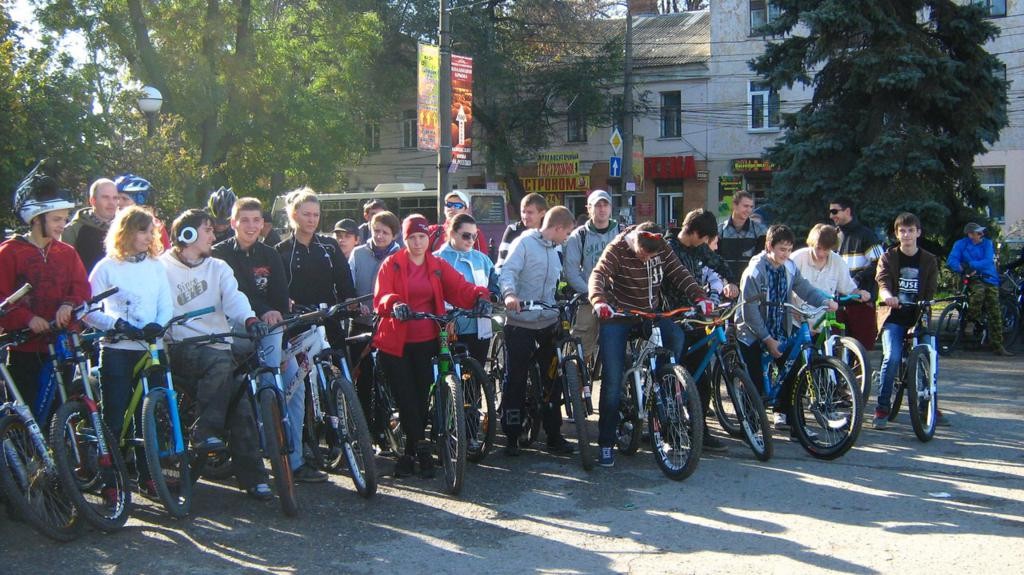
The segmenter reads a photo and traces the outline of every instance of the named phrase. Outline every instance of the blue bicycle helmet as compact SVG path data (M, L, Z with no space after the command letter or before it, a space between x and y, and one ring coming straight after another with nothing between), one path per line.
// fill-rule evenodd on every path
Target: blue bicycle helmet
M221 187L212 193L208 200L208 212L215 221L222 224L229 221L233 207L237 200L237 196L230 188Z
M115 178L115 183L118 193L128 195L137 205L144 205L148 203L150 193L155 191L149 181L131 173L127 173Z

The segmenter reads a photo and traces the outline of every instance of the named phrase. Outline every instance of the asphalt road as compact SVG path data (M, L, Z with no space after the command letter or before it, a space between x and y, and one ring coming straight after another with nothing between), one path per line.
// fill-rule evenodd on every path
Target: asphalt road
M381 478L381 488L373 500L360 499L346 476L334 476L329 484L299 486L301 514L296 520L282 517L275 503L255 503L235 488L204 482L197 487L193 518L172 521L157 504L142 499L125 531L111 535L89 532L70 544L55 544L0 515L0 573L419 573L423 572L670 573L1020 573L1024 549L1024 357L1006 359L978 353L963 353L942 364L941 405L952 423L926 445L916 440L905 412L884 432L865 427L857 446L843 458L829 463L812 459L796 443L780 440L773 460L760 464L740 441L728 439L729 453L705 457L693 477L678 483L663 478L649 452L616 459L616 467L585 473L573 459L530 450L514 460L497 453L467 470L467 487L458 499L444 495L440 480ZM388 474L391 462L378 460Z

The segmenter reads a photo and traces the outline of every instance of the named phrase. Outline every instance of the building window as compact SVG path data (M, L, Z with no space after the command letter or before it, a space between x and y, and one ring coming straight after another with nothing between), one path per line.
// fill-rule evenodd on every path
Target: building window
M974 3L982 6L986 8L987 15L990 17L1006 17L1006 0L974 0Z
M567 117L567 142L587 142L587 124L585 115L571 108L569 109Z
M673 228L679 226L684 216L683 188L683 184L659 184L656 186L657 208L656 220L660 225Z
M998 167L980 167L975 169L978 176L981 186L985 191L987 203L988 216L1001 224L1005 224L1005 169L1002 165Z
M405 110L402 114L401 126L402 136L402 142L401 147L405 149L413 148L417 148L417 114L416 110Z
M380 127L379 122L375 121L365 123L364 140L364 145L368 151L380 151Z
M750 111L749 130L778 130L780 126L780 97L778 91L773 89L766 83L750 82L749 87L749 100Z
M774 3L769 0L750 0L749 4L750 14L750 32L753 36L760 27L774 20L780 16L781 12L780 8Z
M681 137L681 91L661 92L661 138L676 138Z

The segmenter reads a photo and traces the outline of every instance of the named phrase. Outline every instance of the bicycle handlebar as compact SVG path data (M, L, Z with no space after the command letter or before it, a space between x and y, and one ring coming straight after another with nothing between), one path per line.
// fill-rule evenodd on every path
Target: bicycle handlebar
M673 318L682 315L689 317L696 317L699 311L696 307L681 307L676 309L660 312L652 312L641 310L631 310L613 311L612 317L650 319L658 319Z
M741 306L727 303L721 305L715 310L713 315L705 319L701 319L696 317L685 317L679 321L681 323L705 326L720 325L728 321L731 317L735 315L737 311Z
M7 311L7 308L15 303L27 294L32 288L32 284L26 283L9 296L2 302L0 302L0 316L4 315Z
M448 324L460 318L489 318L490 314L479 313L475 310L467 310L456 308L442 314L435 314L427 312L412 312L406 321L413 320L432 320L440 324Z
M181 324L197 317L211 313L215 311L215 307L212 306L191 311L172 318L168 322L162 326L158 333L154 332L146 333L144 338L135 338L131 337L117 329L107 330L104 334L105 337L118 340L141 341L152 342L164 336L169 329L175 325Z

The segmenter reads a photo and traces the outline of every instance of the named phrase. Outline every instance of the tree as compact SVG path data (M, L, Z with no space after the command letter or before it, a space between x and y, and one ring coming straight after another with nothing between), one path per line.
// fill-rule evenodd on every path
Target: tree
M767 153L776 168L769 197L784 221L813 222L821 219L824 198L841 194L855 198L863 215L874 223L891 222L897 212L907 210L923 215L926 230L951 234L963 221L962 205L976 211L985 201L973 169L973 158L997 140L1000 129L1007 124L1007 87L999 60L985 51L984 44L998 34L977 6L961 6L950 0L866 0L859 2L835 2L827 0L775 0L782 13L761 30L777 39L769 42L764 54L751 62L752 69L766 78L774 89L799 84L813 88L811 101L783 119L784 135Z

